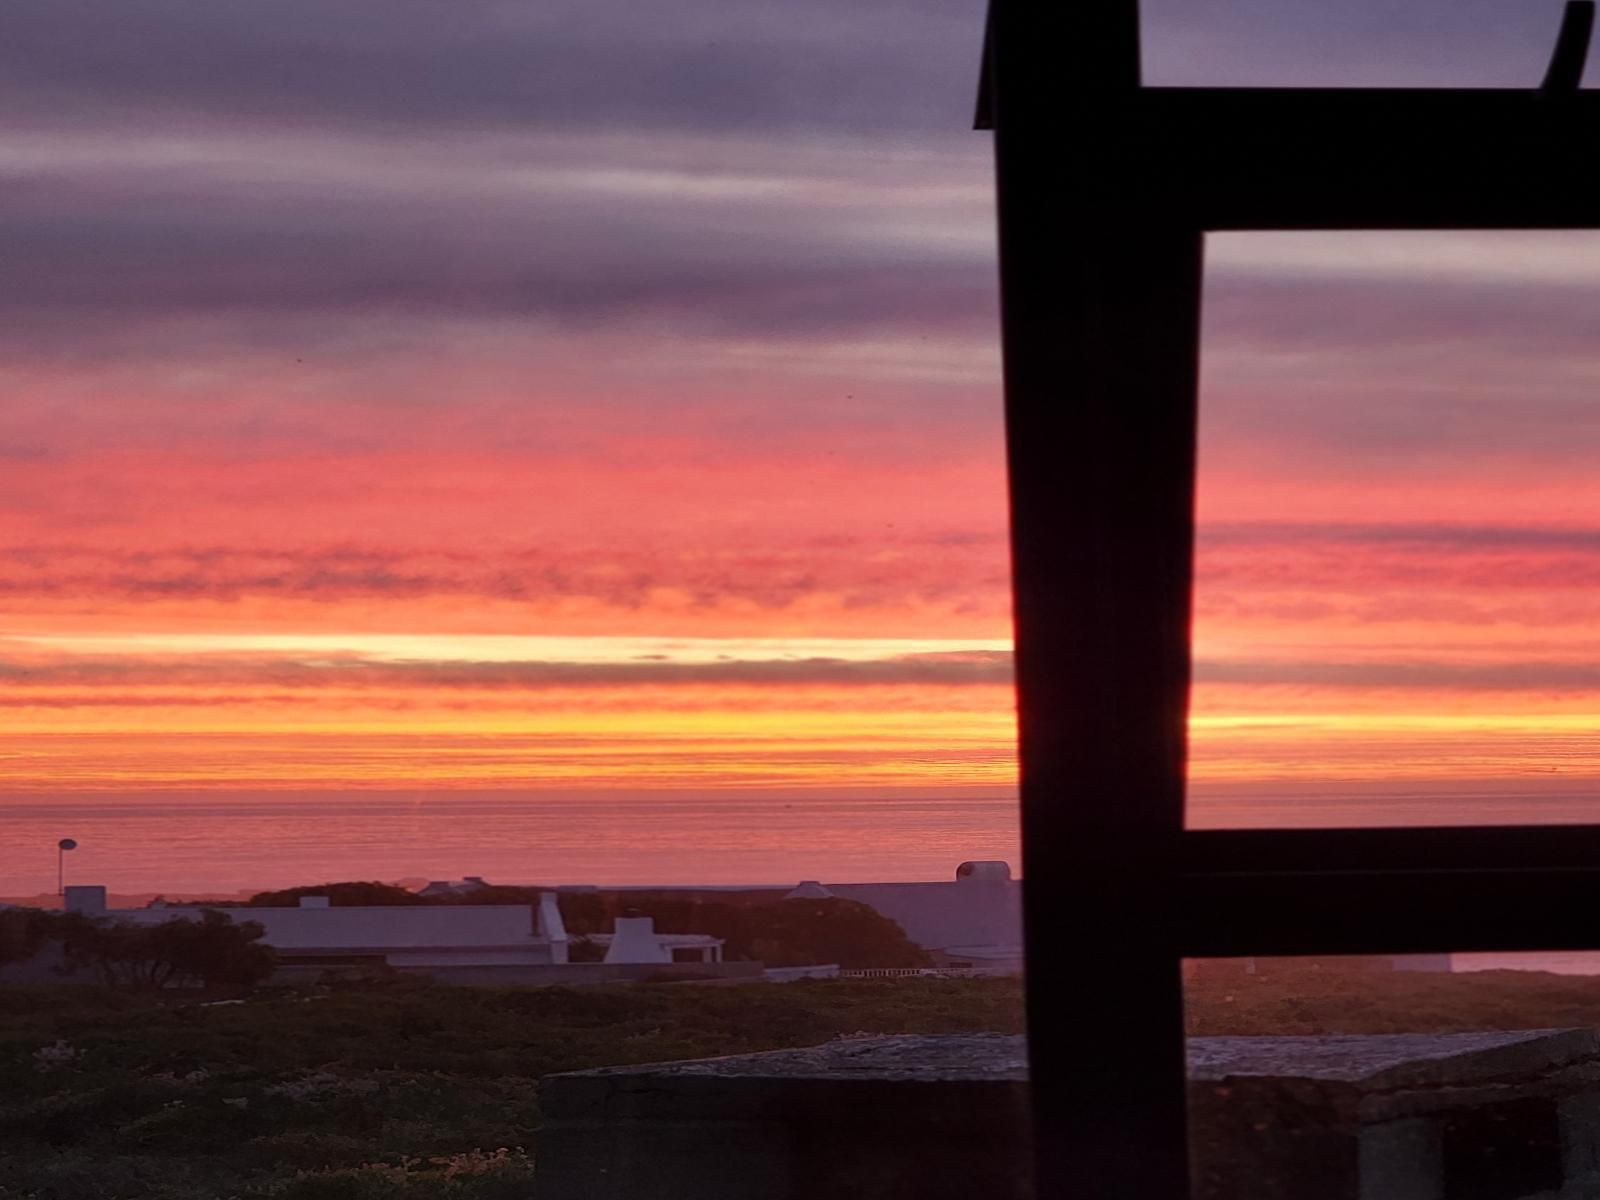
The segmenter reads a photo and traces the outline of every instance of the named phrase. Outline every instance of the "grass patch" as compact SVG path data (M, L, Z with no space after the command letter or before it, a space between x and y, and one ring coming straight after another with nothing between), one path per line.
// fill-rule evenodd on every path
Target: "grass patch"
M1600 977L1508 970L1460 973L1342 970L1338 968L1278 967L1263 959L1258 974L1221 970L1190 978L1185 992L1188 1033L1195 1035L1250 1035L1369 1034L1411 1032L1455 1032L1600 1026Z

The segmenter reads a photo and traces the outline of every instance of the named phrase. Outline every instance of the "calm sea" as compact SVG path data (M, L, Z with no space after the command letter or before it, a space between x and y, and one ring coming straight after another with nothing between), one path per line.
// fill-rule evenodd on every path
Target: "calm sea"
M841 881L945 879L963 859L1019 860L1015 802L1006 796L740 796L662 793L618 795L454 791L422 793L373 792L15 796L0 798L0 896L25 896L55 889L57 840L71 836L79 846L66 857L69 881L103 883L120 892L229 891L341 879L460 878L471 873L498 882L693 884L793 883L805 878Z

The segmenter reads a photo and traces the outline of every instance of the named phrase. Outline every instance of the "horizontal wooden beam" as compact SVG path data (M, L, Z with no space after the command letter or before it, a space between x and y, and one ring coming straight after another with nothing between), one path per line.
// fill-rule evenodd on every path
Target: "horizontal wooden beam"
M1180 872L1189 875L1204 875L1359 871L1364 872L1504 869L1537 870L1600 869L1600 825L1525 825L1501 826L1316 829L1189 830L1180 837Z
M1487 951L1600 950L1600 866L1579 869L1244 873L1186 877L1180 882L1172 925L1157 935L1184 956L1319 955Z
M1210 230L1334 229L1600 228L1600 175L1592 165L1600 140L1600 91L1552 94L1531 90L1279 89L1145 88L1082 107L1085 126L1117 128L1118 138L1101 144L1092 170L1068 178L1075 202L1127 220L1130 216ZM1062 122L1060 171L1079 171L1074 120Z
M1600 825L1376 829L1230 830L1188 831L1179 841L1176 915L1168 928L1155 932L1182 954L1194 956L1353 954L1465 951L1600 950Z

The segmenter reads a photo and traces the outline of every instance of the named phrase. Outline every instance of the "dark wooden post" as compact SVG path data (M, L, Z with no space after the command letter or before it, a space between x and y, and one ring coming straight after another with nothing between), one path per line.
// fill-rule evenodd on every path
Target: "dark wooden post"
M1505 90L1145 88L1140 84L1137 0L993 0L978 119L996 134L1007 433L1010 476L1032 1082L1040 1200L1181 1200L1188 1195L1181 956L1580 948L1600 945L1590 912L1600 881L1600 827L1205 831L1184 829L1196 415L1203 235L1207 230L1600 228L1600 93L1578 90L1594 15L1594 0L1571 0L1543 87Z
M1142 1080L1184 1078L1180 967L1168 929L1175 848L1182 829L1201 233L1177 220L1155 220L1126 194L1118 112L1135 102L1140 84L1136 1L1047 5L1002 1L994 7L990 70L999 190L1007 430L1012 512L1030 1028L1040 1195L1134 1200L1185 1194L1183 1089L1149 1089Z

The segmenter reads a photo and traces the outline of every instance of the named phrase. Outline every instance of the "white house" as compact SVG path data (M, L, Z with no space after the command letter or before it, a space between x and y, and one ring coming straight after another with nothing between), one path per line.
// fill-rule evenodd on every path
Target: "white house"
M1012 878L1009 865L1002 861L970 861L959 865L952 880L935 882L837 883L802 882L785 898L808 899L835 897L863 902L900 925L911 941L931 954L937 966L967 966L996 974L1021 971L1023 957L1020 882Z
M104 886L67 887L65 900L68 910L135 924L157 924L174 919L193 919L208 907L238 922L255 921L264 927L263 941L277 952L280 968L385 966L421 972L444 968L555 967L569 963L569 940L554 892L542 892L537 905L492 905L332 906L326 896L303 896L297 907L160 906L132 909L108 909ZM618 918L613 934L594 935L590 940L606 948L606 964L722 963L723 940L706 935L657 933L651 918Z
M297 908L209 906L238 922L255 920L265 928L262 941L276 950L282 966L387 965L398 969L461 966L541 966L567 963L569 940L553 892L546 892L536 905L331 906L327 897L305 896ZM136 924L155 924L198 915L203 909L177 906L107 910L104 887L70 887L65 898L68 909Z

